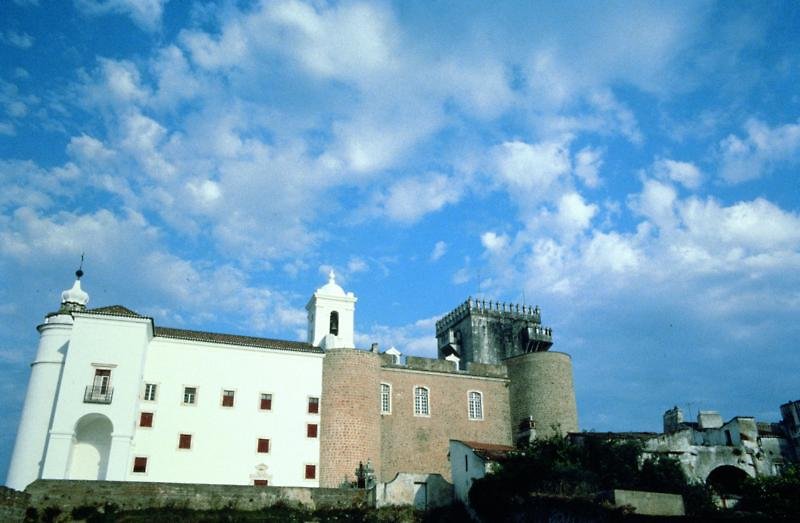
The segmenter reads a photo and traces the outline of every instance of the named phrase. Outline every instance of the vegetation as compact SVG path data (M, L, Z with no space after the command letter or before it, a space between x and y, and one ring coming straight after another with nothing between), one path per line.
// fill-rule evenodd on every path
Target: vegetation
M642 444L635 440L617 441L588 437L582 445L573 444L560 436L549 439L536 441L515 453L484 478L475 482L470 492L470 500L477 513L488 520L503 520L531 501L530 493L594 500L602 492L617 489L643 490L683 494L687 512L695 515L713 513L716 509L711 497L711 490L704 486L690 484L676 460L664 457L642 461Z
M760 514L773 519L787 519L795 520L800 513L800 467L792 466L787 468L781 476L750 478L745 480L742 496L736 508L737 511Z

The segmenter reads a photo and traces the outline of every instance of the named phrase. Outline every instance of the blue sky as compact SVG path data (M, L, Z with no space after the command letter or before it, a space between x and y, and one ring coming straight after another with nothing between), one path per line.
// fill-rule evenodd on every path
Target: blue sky
M794 2L558 2L182 2L159 0L13 0L0 6L0 388L0 470L6 470L42 317L55 309L85 251L84 284L94 306L120 304L153 317L158 325L294 339L304 336L306 300L332 266L343 286L357 295L357 343L366 348L373 341L416 355L435 356L434 321L469 296L539 305L561 351L572 353L581 429L658 431L662 412L673 405L776 420L780 403L800 398L797 347L800 336L800 6Z

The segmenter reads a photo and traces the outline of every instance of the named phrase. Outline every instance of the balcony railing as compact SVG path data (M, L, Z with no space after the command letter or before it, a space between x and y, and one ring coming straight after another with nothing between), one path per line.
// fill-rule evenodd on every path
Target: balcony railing
M85 390L84 403L109 404L112 402L113 392L113 388L109 386L87 386Z

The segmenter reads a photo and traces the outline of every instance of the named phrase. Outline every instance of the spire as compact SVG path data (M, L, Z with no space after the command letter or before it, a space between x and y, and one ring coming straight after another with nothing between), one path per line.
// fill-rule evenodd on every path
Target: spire
M89 301L89 296L81 287L80 280L84 273L82 270L82 266L84 257L82 253L80 266L75 273L76 279L71 289L69 289L62 292L61 302L61 306L58 312L61 313L67 313L75 311L82 311L86 310L86 306Z

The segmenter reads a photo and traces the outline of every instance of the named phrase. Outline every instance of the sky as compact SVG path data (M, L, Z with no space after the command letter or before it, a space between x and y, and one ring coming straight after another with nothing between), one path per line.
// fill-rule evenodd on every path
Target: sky
M692 418L700 409L777 421L779 404L800 398L797 350L800 328L800 5L796 2L329 2L325 1L8 0L0 4L0 388L0 473L6 471L38 338L35 326L57 307L85 254L83 285L95 307L119 304L154 318L156 325L295 340L305 339L306 301L333 268L342 287L357 294L356 345L394 346L404 354L436 357L435 320L470 297L540 306L558 350L572 354L580 429L660 431L662 412L677 404Z

